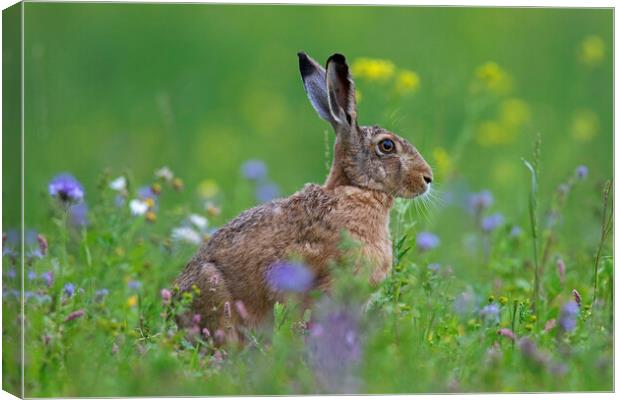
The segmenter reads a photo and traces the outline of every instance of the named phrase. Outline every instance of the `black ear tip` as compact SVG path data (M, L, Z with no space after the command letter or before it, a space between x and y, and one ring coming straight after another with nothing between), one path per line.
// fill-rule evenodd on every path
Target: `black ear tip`
M339 53L335 53L328 58L327 63L328 64L331 62L335 62L338 64L346 64L346 60L345 56Z
M297 54L299 59L299 66L302 77L304 77L311 74L314 68L311 61L310 60L306 53L302 52L298 52Z
M297 55L300 60L305 59L309 58L308 57L306 53L302 51L301 51L297 53Z

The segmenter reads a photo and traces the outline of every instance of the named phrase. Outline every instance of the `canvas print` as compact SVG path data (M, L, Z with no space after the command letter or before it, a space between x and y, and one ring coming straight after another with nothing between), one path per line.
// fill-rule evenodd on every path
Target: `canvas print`
M3 390L20 397L86 397L541 392L613 392L613 9L600 8L518 8L25 2L3 10L3 179L2 262Z

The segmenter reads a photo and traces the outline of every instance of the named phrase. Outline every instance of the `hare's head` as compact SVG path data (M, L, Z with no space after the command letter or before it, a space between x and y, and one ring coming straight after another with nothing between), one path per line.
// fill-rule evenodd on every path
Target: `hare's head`
M321 118L331 123L336 134L336 140L333 165L327 185L335 186L344 184L382 191L396 196L410 198L423 194L429 190L432 179L432 170L417 150L405 139L387 130L377 126L359 126L357 122L357 111L355 97L355 87L344 56L340 54L333 54L327 61L325 69L304 53L298 53L301 73L306 92L311 103Z

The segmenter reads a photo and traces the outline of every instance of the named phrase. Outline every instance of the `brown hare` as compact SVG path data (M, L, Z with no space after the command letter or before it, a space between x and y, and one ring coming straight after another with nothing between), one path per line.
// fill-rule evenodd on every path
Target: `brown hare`
M177 292L192 291L193 286L199 289L193 300L191 312L178 318L180 326L199 325L218 335L221 341L239 341L241 326L256 327L263 321L283 294L269 285L267 276L275 264L293 258L303 260L313 274L313 288L328 289L330 282L330 265L339 261L343 255L339 245L344 231L360 243L362 256L372 268L370 282L380 282L392 268L392 249L389 231L389 212L395 196L412 198L428 191L432 180L432 170L416 149L406 140L380 127L358 125L354 83L343 55L334 53L327 61L325 69L302 51L298 55L301 75L308 98L320 117L331 124L336 134L332 166L324 185L309 184L289 197L269 202L245 211L216 232L189 262L176 281Z

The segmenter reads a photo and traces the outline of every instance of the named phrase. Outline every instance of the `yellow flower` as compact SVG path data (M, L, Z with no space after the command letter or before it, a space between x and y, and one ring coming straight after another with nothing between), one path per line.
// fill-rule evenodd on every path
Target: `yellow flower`
M395 84L397 92L402 94L417 91L420 85L420 79L418 74L413 71L409 70L402 70L397 75Z
M594 35L590 35L583 39L578 48L578 59L583 63L589 66L595 66L600 64L604 60L605 54L605 45L602 39L598 36Z
M219 192L219 187L216 181L212 180L213 179L209 179L201 182L198 187L198 192L201 197L206 198L211 198L216 196Z
M130 307L135 307L137 304L138 300L138 296L136 295L131 295L127 300L127 306Z
M434 148L433 153L432 153L437 172L437 176L442 177L447 177L452 170L453 166L452 160L449 155L445 149L441 147Z
M157 216L153 211L149 211L145 214L145 218L147 221L152 223L156 221L157 217Z
M516 98L510 98L503 101L500 106L500 119L505 125L517 127L529 122L531 117L531 113L529 105L523 100Z
M472 87L474 92L487 91L501 95L508 94L512 88L512 77L495 62L488 62L476 68L475 73L475 81Z
M570 130L573 137L580 141L589 141L598 133L599 125L599 120L597 115L592 110L584 109L576 111L573 117Z
M476 137L480 145L485 146L492 146L506 144L512 142L515 136L516 131L496 121L484 121L477 127Z
M395 65L389 60L366 58L358 58L352 63L351 70L353 77L371 80L386 80L394 75Z

